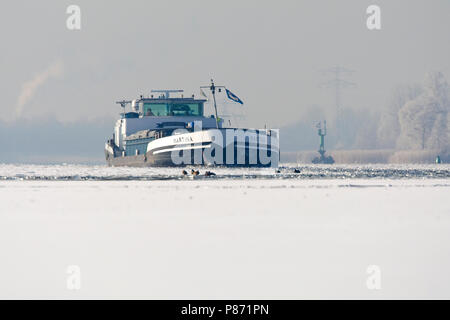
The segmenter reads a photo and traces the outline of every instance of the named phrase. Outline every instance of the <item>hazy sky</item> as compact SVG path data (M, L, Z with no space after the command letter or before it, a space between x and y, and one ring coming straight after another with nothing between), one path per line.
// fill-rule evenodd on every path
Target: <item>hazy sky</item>
M320 88L318 84L330 78L320 71L338 64L356 71L347 79L358 84L355 88L344 90L343 104L350 107L380 108L384 105L390 89L396 84L421 82L427 70L441 70L450 80L450 0L418 1L367 1L363 0L345 1L247 1L132 1L3 1L0 16L2 102L0 106L0 120L10 122L22 118L37 121L43 118L55 118L63 123L115 117L121 109L113 103L120 98L133 98L159 88L181 88L198 95L198 86L208 84L211 77L228 87L244 101L253 126L282 126L298 121L302 116L302 111L314 104L328 106L332 104L332 90ZM366 9L371 3L381 6L382 30L372 32L366 28ZM81 30L71 31L66 28L66 7L71 4L80 5L82 19Z

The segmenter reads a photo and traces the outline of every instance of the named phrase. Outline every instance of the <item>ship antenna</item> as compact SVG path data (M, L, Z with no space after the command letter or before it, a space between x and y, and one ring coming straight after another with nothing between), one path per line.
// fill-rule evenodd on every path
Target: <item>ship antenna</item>
M182 93L185 91L183 90L178 89L176 90L151 90L152 93L163 93L165 99L169 99L170 97L170 93Z

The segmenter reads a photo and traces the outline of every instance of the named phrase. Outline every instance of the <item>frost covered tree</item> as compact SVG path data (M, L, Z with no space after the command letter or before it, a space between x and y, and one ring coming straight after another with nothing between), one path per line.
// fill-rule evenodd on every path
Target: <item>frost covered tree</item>
M423 91L421 86L416 84L417 85L400 85L395 87L391 92L388 101L386 110L381 114L378 126L377 134L378 146L382 148L395 148L396 146L397 140L400 134L400 127L398 115L400 110L405 104L405 103L418 97Z
M449 150L449 124L448 126L450 112L449 95L449 87L444 75L440 72L432 72L426 75L424 86L424 92L416 98L407 102L399 109L398 116L400 127L400 135L397 143L399 148L406 149L436 149L445 152Z
M426 100L422 98L418 98L408 102L399 110L399 119L401 130L401 134L398 141L399 148L404 149L424 149L429 146L426 143L430 136L431 131L432 131L435 118L435 110L433 104L428 104Z

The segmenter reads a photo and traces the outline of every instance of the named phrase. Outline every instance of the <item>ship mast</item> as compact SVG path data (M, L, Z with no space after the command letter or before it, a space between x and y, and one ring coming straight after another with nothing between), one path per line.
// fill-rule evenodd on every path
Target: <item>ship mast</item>
M216 86L214 83L213 79L211 79L211 85L209 86L202 86L199 88L206 88L210 89L212 93L214 106L216 121L216 127L218 130L219 126L219 120L218 116L216 100L215 95L216 88L218 88L218 92L221 92L221 88L225 88L225 86Z
M122 100L120 101L116 101L116 103L121 105L121 107L125 109L126 105L132 102L131 100Z
M123 112L119 114L123 115L121 116L125 115L125 109L127 104L131 104L133 102L130 100L122 100L120 101L116 101L117 104L120 104L123 109Z

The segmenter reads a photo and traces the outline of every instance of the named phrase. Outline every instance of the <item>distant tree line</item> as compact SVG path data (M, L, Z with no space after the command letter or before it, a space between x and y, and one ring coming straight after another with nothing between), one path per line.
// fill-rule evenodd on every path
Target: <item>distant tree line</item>
M281 146L284 151L313 150L318 148L318 137L314 125L315 121L327 119L329 124L329 134L326 138L326 149L354 150L359 149L408 151L408 155L413 151L429 154L435 153L450 159L450 96L448 83L441 72L430 72L426 76L423 84L413 84L396 86L389 95L388 101L384 107L375 110L364 108L343 108L341 118L344 123L339 142L333 134L335 123L327 110L316 106L307 110L299 123L282 129L281 134Z

